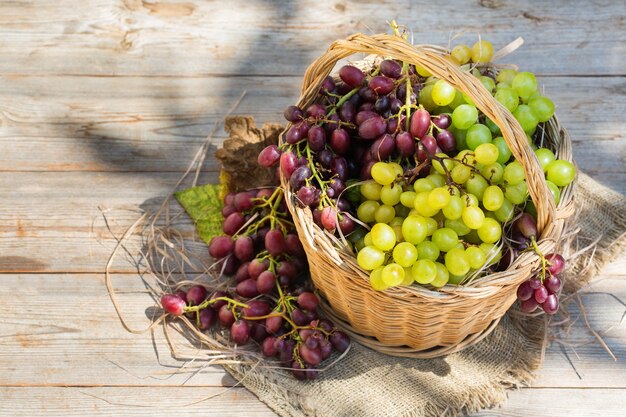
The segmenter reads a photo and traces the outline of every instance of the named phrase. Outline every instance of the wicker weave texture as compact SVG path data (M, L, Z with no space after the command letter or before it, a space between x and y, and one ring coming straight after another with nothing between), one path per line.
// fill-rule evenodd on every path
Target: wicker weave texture
M515 301L517 287L539 266L539 257L529 252L521 254L508 270L482 277L465 286L448 285L438 290L416 285L391 288L385 291L374 291L369 284L368 274L357 265L355 256L339 239L315 225L310 210L298 207L287 180L283 178L289 208L292 212L298 233L307 254L313 283L332 308L332 314L362 343L374 349L399 356L432 357L459 350L484 338ZM410 45L399 37L382 34L371 36L356 34L346 39L334 42L327 51L308 68L305 74L299 106L304 109L315 101L321 82L333 69L338 60L359 52L391 58L422 66L438 78L445 80L470 97L479 109L499 126L512 154L524 167L530 196L537 209L540 234L539 247L546 254L556 249L566 220L574 211L573 184L563 189L559 206L555 206L536 156L528 144L526 134L511 113L493 98L476 77L460 69L445 58L440 48L427 45ZM553 148L560 159L572 161L571 142L566 132L559 127L558 120L554 117L544 125L543 145Z

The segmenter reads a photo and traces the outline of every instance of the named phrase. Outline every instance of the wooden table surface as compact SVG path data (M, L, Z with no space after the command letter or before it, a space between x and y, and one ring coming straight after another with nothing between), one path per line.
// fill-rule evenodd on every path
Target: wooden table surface
M137 218L137 208L153 207L170 191L210 131L244 90L248 92L235 113L254 115L259 122L280 121L283 108L296 100L304 68L333 40L358 31L372 34L389 30L386 22L395 17L415 31L415 42L447 44L450 35L464 31L463 42L474 43L478 32L500 48L520 35L527 43L505 60L537 73L546 93L557 103L559 116L571 134L578 166L602 183L623 194L626 190L624 119L626 86L626 8L623 2L607 0L587 1L516 2L509 0L454 1L434 6L434 2L410 1L303 0L290 2L263 0L168 1L110 0L20 0L0 2L0 194L4 201L0 206L0 415L243 415L270 416L274 413L245 389L236 386L220 367L208 367L197 373L171 372L182 364L170 358L162 334L129 335L121 326L104 287L103 269L115 242L104 223L101 209L107 213L112 231L118 235ZM507 405L476 415L547 416L623 416L626 412L626 327L624 320L626 293L626 256L622 256L604 270L584 297L591 325L600 332L618 360L614 362L577 319L565 344L552 344L534 387L511 392ZM126 314L140 321L151 301L145 294L131 263L122 258L113 265L115 286L123 292ZM211 159L204 165L201 181L216 180L217 163Z

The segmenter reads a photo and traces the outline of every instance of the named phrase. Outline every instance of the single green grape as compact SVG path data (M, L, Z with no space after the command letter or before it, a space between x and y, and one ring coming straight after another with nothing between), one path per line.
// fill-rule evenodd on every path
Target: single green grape
M438 153L434 155L442 159L441 161L440 161L433 158L431 162L434 169L437 173L445 175L446 171L451 171L454 167L455 163L453 159L449 158L447 154L443 153ZM445 178L444 181L445 184Z
M508 162L512 155L507 143L503 137L497 137L493 139L492 143L498 148L499 154L497 162L504 165Z
M485 143L478 145L475 149L475 158L477 162L481 164L488 165L492 164L496 162L499 156L499 150L494 144L490 143Z
M390 263L384 267L381 273L381 277L383 282L390 287L399 285L403 282L404 278L404 268L396 263Z
M446 228L452 229L452 230L456 232L458 236L464 236L470 233L471 229L464 224L466 223L463 223L462 219L447 219L444 224Z
M436 264L432 260L426 259L419 259L412 267L412 271L411 271L415 281L420 284L429 284L436 278L437 274L437 269Z
M499 209L503 205L504 201L504 194L501 188L495 185L493 185L486 188L483 194L482 202L485 209L491 211L495 211Z
M574 165L568 161L559 159L557 159L549 164L547 168L547 179L552 182L559 187L563 187L569 185L574 179L576 174Z
M478 269L482 268L486 261L486 256L484 252L478 247L474 246L469 246L465 251L468 258L471 269Z
M483 198L483 194L489 185L486 180L481 175L475 175L466 181L465 187L468 192L476 196L480 202Z
M525 132L531 134L535 131L539 121L537 117L529 106L521 103L513 113L513 114Z
M451 125L448 130L450 130L453 134L455 138L456 144L456 150L461 151L467 149L466 138L466 136L467 130L462 130L458 129L453 125Z
M459 65L463 65L469 62L471 58L471 48L464 44L460 44L452 48L451 55Z
M377 291L384 291L390 287L382 280L382 272L384 268L383 266L379 266L370 272L370 284L373 289Z
M513 69L504 69L500 71L499 72L496 77L496 81L499 83L505 83L509 85L512 85L514 79L517 74L517 71Z
M480 40L473 45L471 49L471 58L473 62L478 63L485 63L490 62L494 52L492 44L488 41L484 40Z
M483 176L489 181L494 184L498 184L502 182L504 173L504 167L500 163L496 162L489 165L484 166L480 171Z
M511 88L502 87L498 87L498 88L494 96L495 99L499 102L511 112L514 112L517 108L519 104L519 98L517 93Z
M483 211L479 207L473 206L468 206L463 209L462 219L466 226L472 229L476 229L480 228L483 224L485 220L485 216Z
M432 235L439 227L438 221L432 218L428 217L429 218L425 218L427 226L427 236L432 236Z
M432 242L436 244L440 251L446 252L454 247L458 242L458 236L454 230L447 228L440 228L433 233L432 238Z
M375 221L375 214L378 209L380 205L377 201L369 200L365 200L357 209L357 215L358 219L365 223L370 223Z
M469 149L474 150L481 144L490 143L492 139L492 134L488 127L482 124L475 124L468 128L466 138L466 142Z
M478 116L478 111L475 106L467 104L463 104L455 108L452 114L452 122L454 126L458 129L463 130L467 130L471 126L477 122Z
M546 172L549 164L556 160L555 154L549 149L545 148L539 148L534 151L544 172Z
M463 210L465 205L461 197L457 195L453 195L455 196L451 196L446 206L442 208L442 212L447 219L451 219L453 220L461 218Z
M455 96L456 92L454 87L444 80L438 80L434 85L431 94L433 102L439 106L445 106L451 103Z
M505 188L505 196L508 200L514 204L519 205L524 203L528 197L528 190L526 181L522 181L521 183L514 185L507 185Z
M505 166L504 170L503 179L510 185L515 185L521 183L525 178L525 172L522 164L517 161L513 161Z
M553 116L555 109L554 103L548 98L544 96L540 96L535 98L531 98L529 101L529 105L533 112L537 117L540 122L545 122L549 120Z
M384 162L377 162L372 166L371 173L372 177L378 184L383 185L388 185L394 182L396 174L393 168L388 164Z
M435 187L442 187L447 184L446 183L446 177L443 175L438 174L440 173L433 173L429 175L425 178L427 179L435 185ZM440 155L444 155L446 154L442 154Z
M434 280L430 282L430 285L437 288L441 288L447 284L449 279L449 272L446 267L442 264L438 262L435 263L437 272L436 276Z
M394 206L400 202L400 197L402 193L402 187L396 184L392 184L383 186L380 191L380 199L385 205L389 205Z
M382 187L381 185L377 183L373 180L368 180L364 182L364 183L360 185L360 194L368 200L373 200L375 201L380 199L380 195Z
M508 199L504 198L501 207L494 212L496 219L503 223L510 221L513 217L514 213L514 205Z
M496 88L496 84L494 80L491 78L487 76L480 76L479 79L483 85L487 90L490 94L493 94Z
M409 208L414 208L414 201L417 194L416 192L412 191L406 191L401 193L400 197L400 201L403 206Z
M357 264L365 270L373 270L383 265L385 258L384 252L373 246L365 246L362 250L358 252L357 257Z
M449 272L454 275L465 275L470 270L470 266L469 257L463 248L454 248L449 251L445 256L445 265Z
M426 191L430 191L436 187L434 183L432 182L427 178L419 178L414 182L413 187L415 192L418 193Z
M411 244L416 245L423 241L427 236L428 228L428 224L425 218L421 216L409 215L404 221L401 228L403 236L405 241Z
M418 257L418 251L416 247L412 244L407 242L403 242L396 245L393 250L393 261L405 268L411 267L414 264Z
M428 84L420 91L419 98L419 102L427 111L431 112L437 108L437 104L432 100L432 96L433 84Z
M546 183L553 197L555 204L558 205L560 201L560 190L558 186L552 182L550 181L546 181Z
M405 267L404 270L404 278L401 284L399 285L406 286L410 285L414 283L414 278L412 273L412 269L409 267Z
M433 261L437 260L440 254L440 250L436 244L429 240L424 240L417 245L418 259L428 259Z
M380 205L376 210L374 217L377 223L389 223L396 215L395 210L393 206L385 205Z
M363 239L365 246L373 246L372 238L371 236L371 232L367 232Z
M397 177L401 176L404 174L404 170L400 164L396 162L389 162L388 165L394 172L396 176Z
M391 250L394 246L396 242L396 237L392 227L384 223L377 223L372 227L371 231L372 241L375 247L383 251L387 251Z
M486 217L481 227L477 229L478 235L481 240L486 243L494 243L498 241L501 237L502 233L502 227L498 221L488 217Z
M513 79L512 87L517 93L523 101L527 101L530 97L537 89L537 81L533 73L527 72L519 72Z
M455 183L462 184L466 182L470 177L472 173L472 169L464 164L456 164L450 173L452 179Z
M442 187L438 187L433 190L429 193L428 200L428 205L435 209L441 209L447 206L451 198L450 194L446 188Z

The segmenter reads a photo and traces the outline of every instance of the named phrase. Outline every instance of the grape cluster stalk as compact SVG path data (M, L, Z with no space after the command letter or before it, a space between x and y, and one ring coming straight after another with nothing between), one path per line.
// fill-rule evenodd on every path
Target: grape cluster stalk
M267 357L277 360L280 366L290 368L297 379L314 379L318 377L320 364L335 352L344 353L351 342L345 333L337 329L333 323L319 315L318 308L320 300L310 286L306 256L284 202L284 194L281 188L271 187L230 194L225 197L223 230L226 235L213 237L209 245L209 254L221 264L223 274L230 277L228 289L209 292L205 286L195 285L186 290L163 295L161 301L164 310L175 316L186 315L202 332L219 326L229 331L232 342L238 345L254 345Z

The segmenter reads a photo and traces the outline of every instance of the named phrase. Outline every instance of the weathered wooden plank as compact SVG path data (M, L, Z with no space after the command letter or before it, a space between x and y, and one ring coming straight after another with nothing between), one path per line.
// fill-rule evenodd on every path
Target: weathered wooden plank
M172 359L161 329L152 334L133 335L123 329L114 311L101 275L85 274L0 274L0 316L4 318L0 326L0 385L9 386L120 386L178 386L182 384L193 386L232 386L233 380L217 367L208 367L195 374L204 363L187 364L187 368L178 370L184 363ZM624 308L619 302L606 295L583 295L589 320L595 329L604 333L605 341L619 359L615 363L597 342L563 350L555 343L548 351L546 360L533 387L544 388L572 388L597 387L626 388L626 326L620 323ZM135 274L114 275L113 281L124 316L134 329L145 328L149 322L145 312L157 304L149 297L139 276ZM604 281L595 291L610 291L621 300L626 299L626 282L623 278ZM564 342L572 345L591 340L580 318ZM572 309L572 317L576 318L578 310Z
M244 388L198 387L118 387L46 387L0 387L0 415L23 416L41 415L65 417L66 416L161 416L168 417L174 415L197 416L232 416L273 417L277 415Z
M220 367L190 364L172 358L162 329L158 326L153 333L131 334L122 327L107 292L102 274L86 275L27 274L23 275L0 275L0 315L3 319L0 325L0 385L7 386L35 385L40 386L178 386L231 386L235 383ZM157 304L147 293L141 278L136 275L113 276L112 281L125 318L136 329L147 328L153 315L152 308Z
M31 416L44 410L47 416L170 416L174 414L182 414L192 416L275 416L276 414L245 389L239 388L231 389L199 387L176 388L170 387L130 388L122 387L82 388L72 387L52 387L48 388L32 387L2 387L0 391L0 414L15 416ZM623 416L626 394L626 389L545 389L539 390L523 389L511 393L505 405L489 410L485 410L470 415L474 417L493 416L524 416L561 417L565 415L577 417L604 416Z
M416 43L446 44L451 33L466 32L465 42L472 43L479 32L500 47L522 35L528 44L511 58L514 63L523 63L532 71L553 74L624 74L624 6L619 2L579 2L575 6L565 0L546 2L479 1L460 5L455 2L433 6L432 2L401 0L387 3L337 0L286 2L264 2L243 0L210 2L188 1L162 3L133 0L113 2L94 0L81 3L81 8L49 0L36 2L6 3L0 6L0 26L2 34L0 73L31 74L155 75L194 76L210 73L223 74L301 74L312 59L324 51L332 41L358 31L369 33L390 32L388 21L392 15L414 30Z
M482 411L471 415L475 417L495 416L500 417L536 416L549 417L574 416L587 417L596 416L600 417L611 416L623 416L626 403L626 390L622 389L523 389L509 393L508 400L502 407Z

